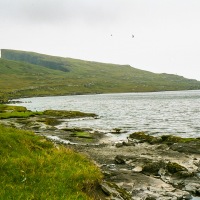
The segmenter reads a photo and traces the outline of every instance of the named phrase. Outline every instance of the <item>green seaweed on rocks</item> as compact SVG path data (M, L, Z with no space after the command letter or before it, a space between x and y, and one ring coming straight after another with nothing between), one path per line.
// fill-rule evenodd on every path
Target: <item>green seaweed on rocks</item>
M165 135L156 137L149 135L144 132L135 132L131 134L130 134L129 138L134 139L136 139L142 142L147 142L151 144L164 144L171 145L175 143L187 143L196 142L200 142L200 138L184 138L176 136L170 135Z
M161 142L161 138L159 137L154 137L149 135L144 132L136 132L131 134L130 134L129 138L138 140L143 142L147 142L151 144L161 143L159 142Z
M92 113L85 113L78 111L71 111L55 110L47 110L43 112L44 115L53 116L54 116L62 118L74 118L89 117L97 117L97 115Z
M165 164L166 165L164 161L160 160L161 161L151 161L153 162L148 161L144 166L143 168L143 172L147 173L148 175L148 173L153 174L156 176L157 176L159 171L161 168L165 168Z
M169 144L180 143L188 143L198 141L200 141L200 139L198 138L184 138L176 136L170 135L164 135L162 136L161 136L163 143Z
M182 166L177 163L171 162L167 163L167 166L166 167L169 172L173 174L181 171L189 171L184 167Z
M61 122L57 119L52 117L50 118L48 118L48 117L44 119L44 123L47 125L54 126L59 125Z

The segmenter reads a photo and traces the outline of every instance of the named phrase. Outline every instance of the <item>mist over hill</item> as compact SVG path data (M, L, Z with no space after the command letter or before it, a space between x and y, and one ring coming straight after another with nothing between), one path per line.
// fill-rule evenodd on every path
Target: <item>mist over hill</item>
M0 68L0 96L11 98L37 96L62 95L100 93L113 93L136 92L149 92L158 91L181 90L193 90L200 89L200 82L192 79L187 79L181 76L166 73L158 74L142 70L126 65L120 65L103 63L87 61L76 59L59 57L30 52L14 50L2 49L1 51Z

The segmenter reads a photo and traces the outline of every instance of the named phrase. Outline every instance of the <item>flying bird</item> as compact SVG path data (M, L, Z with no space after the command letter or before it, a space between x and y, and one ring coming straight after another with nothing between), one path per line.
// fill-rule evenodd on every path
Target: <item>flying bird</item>
M132 38L134 38L134 35L132 35Z

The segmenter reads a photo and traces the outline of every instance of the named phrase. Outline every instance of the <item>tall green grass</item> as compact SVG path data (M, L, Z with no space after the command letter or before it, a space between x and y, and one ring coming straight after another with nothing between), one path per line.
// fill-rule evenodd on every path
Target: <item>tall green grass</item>
M28 131L24 131L12 128L8 128L0 125L0 193L0 199L4 200L11 199L17 200L18 199L32 199L36 200L51 199L60 199L58 200L67 199L91 199L88 194L102 177L102 176L98 168L85 157L62 146L55 148L53 144L42 137Z

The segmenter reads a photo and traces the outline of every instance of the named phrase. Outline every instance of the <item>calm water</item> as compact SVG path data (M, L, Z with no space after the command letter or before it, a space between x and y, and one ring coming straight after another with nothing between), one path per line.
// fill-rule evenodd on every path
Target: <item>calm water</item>
M169 134L178 135L186 137L200 137L200 90L197 91L160 92L152 93L135 93L113 94L86 95L68 96L46 97L42 97L21 99L19 100L25 102L21 104L31 110L37 110L39 111L48 109L71 110L79 110L79 111L96 113L100 117L99 119L75 120L66 122L66 126L82 127L86 128L86 127L107 132L111 131L114 128L119 128L128 133L138 131L146 131L152 134Z

